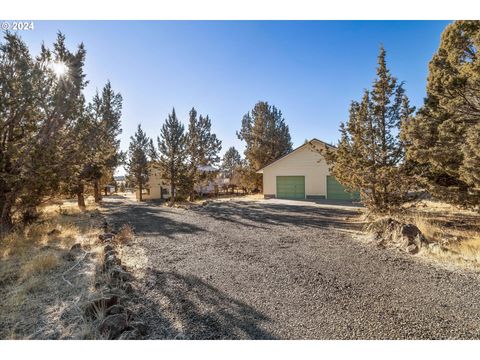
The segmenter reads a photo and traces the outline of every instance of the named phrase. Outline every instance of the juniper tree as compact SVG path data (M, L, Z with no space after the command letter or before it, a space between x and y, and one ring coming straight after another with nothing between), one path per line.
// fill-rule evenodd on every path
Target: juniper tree
M81 43L76 52L70 52L65 45L65 37L59 32L52 52L43 45L39 57L32 58L25 43L16 35L7 32L4 36L4 42L0 46L0 135L1 139L0 154L0 190L1 232L6 233L12 226L12 217L14 212L20 213L24 221L36 217L36 209L46 196L54 195L70 168L71 159L67 155L75 140L66 136L83 111L83 102L82 91L86 83L84 79L83 66L85 51Z
M260 101L254 107L251 111L244 115L240 131L237 131L237 137L241 140L245 141L246 147L244 154L250 168L249 174L253 177L253 181L259 188L262 179L254 172L292 151L292 144L288 126L280 110L266 102Z
M171 114L169 114L162 127L160 136L157 139L159 154L159 165L162 176L162 178L170 183L170 191L171 195L170 200L170 205L173 205L175 201L176 191L186 180L187 169L186 168L185 162L187 154L186 145L187 138L184 131L184 127L178 119L174 108Z
M404 146L399 136L399 129L402 122L408 121L414 110L410 105L402 84L394 77L390 73L387 67L385 58L386 54L382 46L378 58L377 76L370 91L366 90L360 102L354 101L350 105L349 119L346 123L342 123L340 128L341 138L336 149L328 148L320 149L330 166L331 172L337 180L351 190L359 190L364 204L371 210L378 213L388 212L398 207L407 197L407 193L411 186L411 181L404 171Z
M404 125L402 135L407 145L407 158L416 164L416 177L429 192L436 197L451 203L471 207L480 205L480 61L478 52L480 48L480 21L457 21L447 26L442 35L440 45L429 64L429 73L427 83L427 96L416 117Z
M221 149L221 142L211 130L211 122L208 116L204 117L201 115L197 118L197 111L193 107L189 114L189 122L188 131L186 135L186 152L188 163L188 167L186 175L185 184L192 202L194 199L194 185L201 181L208 180L203 178L208 175L199 171L199 166L212 166L218 162L220 158L218 154Z
M152 144L151 139L148 138L139 124L136 133L131 137L126 164L127 177L129 182L129 185L139 190L139 200L142 201L142 191L146 188L149 177L149 167L150 165L149 156L152 152L151 148Z

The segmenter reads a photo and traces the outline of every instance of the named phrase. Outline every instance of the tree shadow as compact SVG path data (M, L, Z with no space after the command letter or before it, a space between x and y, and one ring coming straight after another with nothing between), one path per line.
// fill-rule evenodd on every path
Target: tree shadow
M292 225L312 227L313 228L332 228L340 230L359 231L362 227L362 223L353 220L354 217L358 215L358 209L354 208L350 209L343 207L319 207L308 205L296 205L264 203L240 202L214 202L202 207L197 208L193 210L216 219L244 225L250 227L255 227L266 228L266 225L281 226L287 227Z
M149 327L148 339L274 339L275 337L261 327L262 323L271 321L267 317L249 305L228 296L223 292L207 283L203 280L193 275L183 275L176 272L162 272L149 268L139 286L137 299L142 319Z
M121 201L111 201L103 203L103 206L107 211L108 222L113 228L118 230L123 224L130 224L135 230L136 234L144 236L164 236L172 239L176 234L191 234L205 230L193 224L174 220L167 215L173 211L166 209L160 208L154 204L144 203L137 203ZM124 198L119 196L118 200L124 200Z

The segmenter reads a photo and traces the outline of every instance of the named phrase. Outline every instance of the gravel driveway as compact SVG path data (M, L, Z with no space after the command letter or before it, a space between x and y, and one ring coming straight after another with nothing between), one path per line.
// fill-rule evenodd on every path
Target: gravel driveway
M353 238L361 226L353 220L359 209L275 201L236 201L216 202L189 210L163 207L157 204L139 203L120 197L105 198L106 211L111 222L118 226L127 222L134 226L137 234L134 244L123 248L121 258L136 276L133 306L143 317L150 329L149 338L206 339L409 339L480 338L480 278L475 274L458 271L454 272L429 265L417 257L379 248Z

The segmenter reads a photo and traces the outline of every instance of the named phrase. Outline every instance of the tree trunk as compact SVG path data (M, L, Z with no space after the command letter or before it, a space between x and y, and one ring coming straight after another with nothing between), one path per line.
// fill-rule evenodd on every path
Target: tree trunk
M100 203L101 199L102 200L100 188L99 181L97 178L95 181L94 179L94 193L95 203Z
M79 207L81 211L85 211L86 209L84 194L84 185L85 184L81 183L79 185L78 183L77 196L77 202Z
M12 207L9 200L7 199L2 199L1 204L0 229L0 239L11 231L13 227L13 223L12 219L11 210Z
M139 201L141 202L143 200L142 196L143 186L142 188L142 183L140 180L139 185Z

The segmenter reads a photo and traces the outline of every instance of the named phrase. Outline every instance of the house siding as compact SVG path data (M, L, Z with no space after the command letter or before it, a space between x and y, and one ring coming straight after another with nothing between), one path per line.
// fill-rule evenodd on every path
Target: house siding
M326 194L326 176L329 175L329 168L324 158L317 152L312 150L310 146L305 146L301 148L263 169L263 192L265 197L277 196L276 183L277 176L305 176L305 190L306 198L325 198Z

